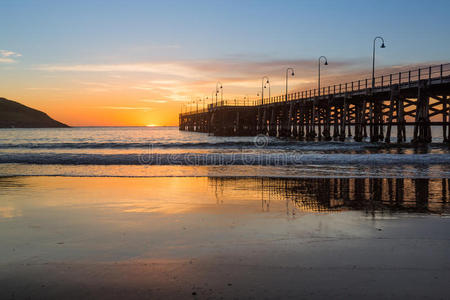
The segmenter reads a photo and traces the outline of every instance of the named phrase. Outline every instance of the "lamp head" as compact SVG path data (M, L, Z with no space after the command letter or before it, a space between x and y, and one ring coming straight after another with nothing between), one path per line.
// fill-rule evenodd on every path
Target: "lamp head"
M269 81L268 78L266 82L268 85Z
M295 75L293 71L291 75L294 76Z
M386 48L385 43L384 45L384 41L381 46L381 48Z
M324 64L325 65L327 66L328 64L327 59Z

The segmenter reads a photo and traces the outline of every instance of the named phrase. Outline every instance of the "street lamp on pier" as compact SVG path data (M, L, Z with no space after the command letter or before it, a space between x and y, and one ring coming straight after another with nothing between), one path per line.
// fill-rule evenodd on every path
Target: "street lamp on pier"
M223 102L223 87L221 82L219 80L216 84L216 108L217 106L217 96L219 92L219 88L221 92L221 102Z
M287 102L288 98L288 83L289 71L291 71L291 76L295 76L294 69L289 67L289 68L286 69L286 94L285 99Z
M269 81L268 80L264 86L264 88L267 88L268 85L269 94L268 99L269 99L268 102L270 105L271 95L271 86Z
M264 102L264 88L266 88L266 84L270 84L269 79L267 76L263 76L262 78L261 87L261 103L263 106Z
M375 84L375 51L376 47L375 47L377 39L381 40L382 44L381 44L380 48L386 48L385 43L383 37L379 36L378 36L374 38L373 43L373 56L372 73L372 89L374 88Z
M320 56L318 60L318 95L320 98L320 80L321 72L320 74L321 66L321 60L324 59L324 65L326 66L328 65L327 58L324 56Z

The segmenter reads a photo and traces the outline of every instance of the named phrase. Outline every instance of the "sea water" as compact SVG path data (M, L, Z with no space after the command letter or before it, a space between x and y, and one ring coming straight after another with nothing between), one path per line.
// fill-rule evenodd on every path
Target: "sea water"
M311 142L290 140L264 136L248 137L219 137L201 133L181 131L176 127L81 127L57 129L0 129L0 176L23 176L27 175L40 176L93 176L148 177L163 176L206 177L224 176L243 177L361 177L380 177L441 178L450 176L450 156L449 148L441 143L439 135L440 128L434 128L435 133L433 143L426 147L416 148L392 145L388 147L382 143L355 142L350 138L343 142L335 141L321 141Z

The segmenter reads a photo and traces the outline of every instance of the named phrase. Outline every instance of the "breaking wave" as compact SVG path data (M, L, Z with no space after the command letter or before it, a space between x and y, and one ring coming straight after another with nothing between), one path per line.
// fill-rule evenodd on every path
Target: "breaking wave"
M446 154L388 154L384 153L362 154L331 154L271 153L231 153L227 154L219 153L179 153L173 154L147 153L143 152L142 154L108 154L64 153L5 153L0 155L0 163L6 164L6 163L62 165L187 165L185 166L245 165L365 165L450 165L450 155Z

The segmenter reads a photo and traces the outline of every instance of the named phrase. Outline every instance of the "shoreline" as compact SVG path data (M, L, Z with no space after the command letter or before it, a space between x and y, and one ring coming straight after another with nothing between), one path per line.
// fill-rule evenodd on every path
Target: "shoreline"
M193 178L206 179L210 178L215 179L256 179L279 180L290 180L313 179L371 179L369 178L378 179L422 179L439 180L450 179L450 175L438 176L417 176L413 175L407 176L388 176L382 175L374 176L370 175L366 176L350 175L346 176L338 175L311 176L303 175L305 176L287 175L283 176L265 175L219 175L159 175L116 175L94 175L58 174L30 174L4 175L0 174L0 179L15 178L39 177L74 178L131 178L142 179L149 178L147 179L158 178Z

